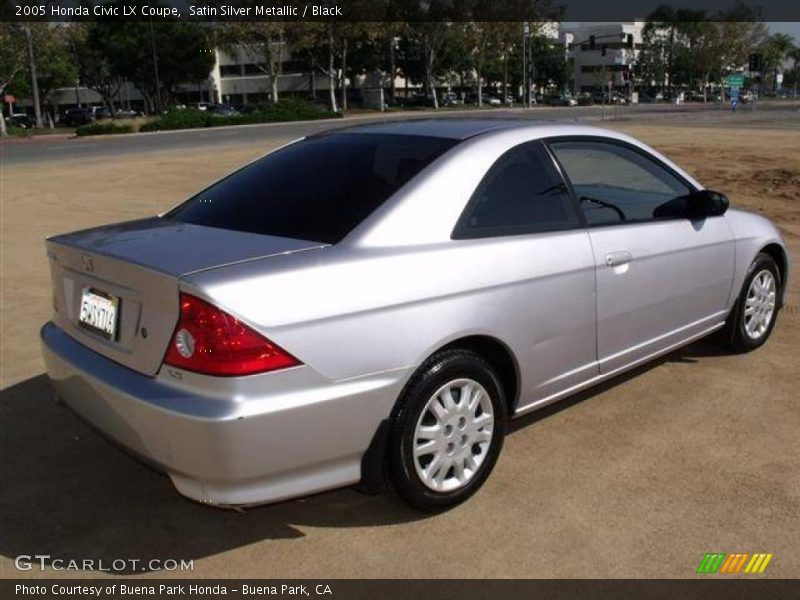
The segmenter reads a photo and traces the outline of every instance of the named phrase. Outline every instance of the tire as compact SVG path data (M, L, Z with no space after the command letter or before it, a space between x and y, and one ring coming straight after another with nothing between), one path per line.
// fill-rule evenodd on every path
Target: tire
M735 352L748 352L762 346L770 336L775 324L779 308L779 300L782 284L779 270L773 258L766 253L759 253L749 268L738 298L729 316L722 334L725 341ZM768 283L767 291L759 291L759 284ZM759 321L759 314L763 315ZM754 283L758 279L759 283Z
M409 382L400 398L392 416L387 448L389 484L400 498L413 507L428 512L442 511L462 503L478 490L490 474L501 451L506 431L507 415L506 401L499 379L489 363L474 352L456 349L439 352L423 364ZM423 444L431 453L414 454Z

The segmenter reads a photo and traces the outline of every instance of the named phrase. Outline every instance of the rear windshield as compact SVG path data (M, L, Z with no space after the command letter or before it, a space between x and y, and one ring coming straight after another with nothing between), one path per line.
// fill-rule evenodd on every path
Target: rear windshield
M199 225L335 244L342 239L397 190L427 165L455 144L456 140L423 136L388 135L342 133L311 138L288 146L254 162L213 185L170 212L165 217Z

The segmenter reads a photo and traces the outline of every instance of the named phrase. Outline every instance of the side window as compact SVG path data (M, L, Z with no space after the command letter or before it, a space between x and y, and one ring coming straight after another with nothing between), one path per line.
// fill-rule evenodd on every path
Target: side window
M454 239L533 233L566 229L580 226L578 215L566 185L556 170L550 157L541 142L530 142L517 147L504 154L492 167L479 185L460 220L453 235Z
M593 141L555 141L550 146L571 183L588 224L602 224L626 221L643 221L681 217L682 198L692 190L663 167L634 150L618 144Z

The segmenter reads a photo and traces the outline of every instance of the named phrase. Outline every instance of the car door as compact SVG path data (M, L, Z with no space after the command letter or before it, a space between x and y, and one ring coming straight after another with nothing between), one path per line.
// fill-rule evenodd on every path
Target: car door
M481 247L484 256L492 256L499 270L511 269L516 273L514 282L494 288L485 306L497 335L511 348L520 366L520 409L529 409L554 399L559 394L597 375L594 292L595 288L594 259L588 233L580 218L577 205L542 142L536 141L518 145L501 156L486 175L466 207L453 233L453 239Z
M676 208L676 199L694 190L693 186L660 160L636 146L605 138L552 139L549 146L567 177L587 225L596 263L597 307L597 349L601 373L608 373L640 361L711 330L724 321L726 303L731 289L734 260L733 234L723 216L689 219Z

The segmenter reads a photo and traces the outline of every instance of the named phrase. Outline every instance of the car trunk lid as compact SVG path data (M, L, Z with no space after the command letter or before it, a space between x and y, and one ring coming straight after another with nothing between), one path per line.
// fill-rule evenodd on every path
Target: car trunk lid
M96 228L49 238L46 243L53 287L54 321L71 336L102 355L141 373L153 375L158 371L178 318L178 281L184 275L250 260L324 247L321 243L206 227L156 217ZM104 298L116 305L113 335L99 331L79 319L87 294L95 299Z

